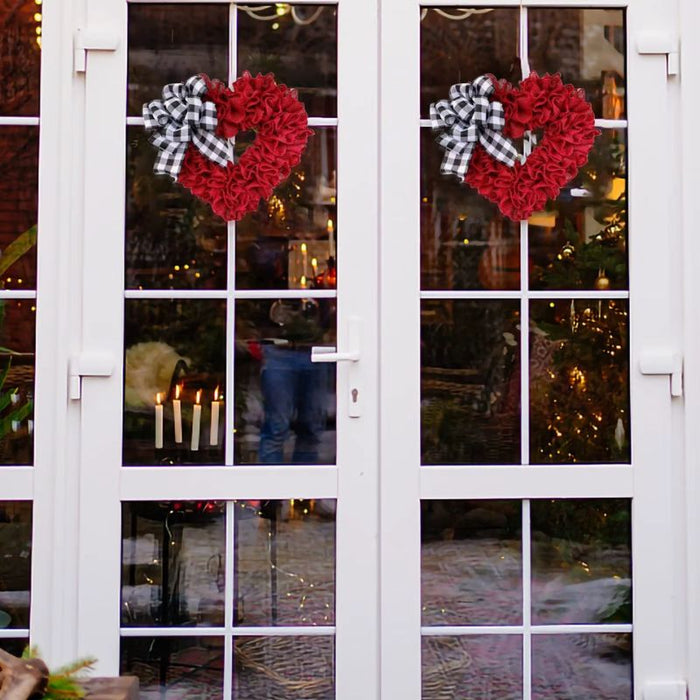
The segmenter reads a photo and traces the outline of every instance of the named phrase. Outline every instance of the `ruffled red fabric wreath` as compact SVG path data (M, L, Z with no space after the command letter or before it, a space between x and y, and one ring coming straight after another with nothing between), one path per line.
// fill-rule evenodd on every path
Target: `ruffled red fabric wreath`
M267 200L277 185L289 176L292 168L299 163L311 131L308 127L307 114L295 91L282 84L276 83L273 74L254 76L246 72L235 81L230 89L220 82L203 75L207 85L206 99L216 104L218 124L215 135L229 139L246 130L255 130L256 138L235 164L230 162L225 169L207 158L194 147L188 147L177 181L192 191L194 195L209 203L215 213L227 221L239 220L247 213L256 209L261 200Z
M492 99L502 103L505 111L505 125L502 134L512 139L519 139L528 131L543 130L543 136L524 163L517 162L512 168L490 157L482 147L475 148L465 179L466 183L497 205L504 215L513 220L527 219L531 214L544 208L548 199L555 199L561 188L575 177L580 169L588 160L588 155L599 132L595 127L595 118L591 105L586 101L584 91L562 81L560 75L538 75L533 73L516 87L504 80L492 79L496 87Z

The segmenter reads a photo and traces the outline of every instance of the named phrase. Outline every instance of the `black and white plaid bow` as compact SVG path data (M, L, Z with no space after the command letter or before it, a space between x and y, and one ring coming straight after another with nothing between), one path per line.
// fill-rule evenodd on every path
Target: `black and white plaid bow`
M514 165L519 154L511 141L500 134L505 125L505 117L502 103L495 101L489 101L489 96L494 92L495 86L488 76L482 75L470 83L455 84L450 87L449 99L430 104L430 116L432 130L442 130L436 141L446 151L441 167L442 174L454 174L462 181L466 175L473 151L477 143L481 144L488 154L510 167Z
M216 105L210 101L205 101L203 97L207 90L206 82L199 74L191 77L184 83L172 83L164 86L161 100L154 100L143 105L143 115L145 128L152 133L149 139L150 143L161 150L154 165L154 173L159 174L169 174L175 181L179 174L189 142L193 143L205 157L223 167L231 160L231 146L228 140L215 135L217 123Z

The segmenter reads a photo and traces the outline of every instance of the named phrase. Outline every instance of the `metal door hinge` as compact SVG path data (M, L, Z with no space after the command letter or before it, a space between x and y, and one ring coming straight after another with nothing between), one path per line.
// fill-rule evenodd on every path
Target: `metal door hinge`
M81 397L82 381L82 377L108 377L112 375L115 367L115 361L113 355L107 353L91 352L84 352L79 355L74 356L70 359L69 368L69 388L68 386L69 399L78 401Z
M666 55L667 59L667 76L678 76L680 69L679 42L677 37L670 32L658 31L648 31L646 32L639 32L636 36L636 46L638 54L647 55Z
M644 700L686 700L688 696L686 683L683 681L666 681L662 682L649 682L644 685L644 689L643 696Z
M647 375L670 375L670 391L672 396L679 397L683 395L683 359L681 354L668 350L659 350L642 353L639 362L639 368L642 374Z
M74 71L78 73L84 73L86 70L87 56L87 51L91 50L102 51L116 51L119 45L119 35L113 31L96 29L91 28L89 29L79 28L75 31L74 38Z

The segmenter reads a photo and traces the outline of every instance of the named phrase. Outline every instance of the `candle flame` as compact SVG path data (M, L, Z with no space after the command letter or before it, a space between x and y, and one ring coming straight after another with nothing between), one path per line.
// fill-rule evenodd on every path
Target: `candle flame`
M157 405L160 405L162 401L161 397L161 393L160 392L156 394L156 401Z
M200 403L202 391L201 389L196 392L196 404L200 404Z
M302 289L305 289L307 284L307 279L305 275L302 275L300 279L300 282Z
M333 225L333 220L329 218L327 221L327 231L329 232L333 232L333 228L334 224Z
M214 401L218 401L219 397L219 387L218 385L215 389L214 396Z
M181 384L177 384L175 388L175 399L178 400L179 400L181 391L182 390L182 386Z
M302 243L301 245L301 249L302 253L306 253L307 251L307 245L306 243Z

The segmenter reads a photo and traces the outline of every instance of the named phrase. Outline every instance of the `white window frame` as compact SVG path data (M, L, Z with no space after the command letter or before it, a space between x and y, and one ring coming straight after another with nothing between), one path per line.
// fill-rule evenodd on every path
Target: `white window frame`
M562 1L564 7L621 7L627 9L627 75L630 223L630 367L632 466L420 466L420 299L466 296L453 293L420 294L419 213L419 6L552 7L552 0L457 2L453 0L382 0L379 45L392 48L381 52L380 70L382 75L381 170L381 243L382 247L380 367L393 369L381 373L380 493L381 587L381 628L392 632L382 645L382 698L420 698L421 655L420 538L420 500L425 499L524 499L523 511L527 514L529 498L632 498L634 669L635 696L640 698L648 682L684 679L683 570L679 546L669 546L683 530L681 490L673 445L672 403L668 377L642 377L638 368L641 352L680 347L672 300L677 282L672 276L671 255L681 238L671 233L669 245L659 244L658 231L669 231L677 198L662 163L674 168L672 131L659 132L655 125L669 122L675 88L667 79L665 56L638 56L634 39L641 30L675 30L674 19L652 0ZM585 292L532 294L528 297L566 298L606 296ZM529 545L523 545L525 599L529 588ZM526 412L527 364L523 363L523 408ZM521 271L527 270L527 247L521 246ZM530 668L528 644L524 641L524 671ZM529 633L529 606L524 604L524 626ZM524 679L524 699L530 699L529 677ZM402 250L400 263L391 251Z

